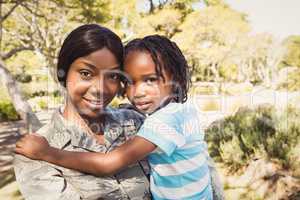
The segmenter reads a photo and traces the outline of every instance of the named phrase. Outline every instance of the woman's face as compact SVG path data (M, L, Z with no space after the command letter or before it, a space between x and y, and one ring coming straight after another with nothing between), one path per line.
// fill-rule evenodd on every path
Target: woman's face
M68 95L67 104L72 105L80 115L92 119L97 117L101 114L103 110L111 101L115 96L118 91L120 86L119 71L119 64L116 58L107 48L103 48L88 55L84 57L77 58L71 65L68 72L67 77L66 87Z
M164 70L162 70L165 80L162 79L162 77L158 76L155 69L155 65L150 54L145 52L133 51L126 56L124 63L124 69L131 79L126 87L126 94L129 99L136 108L145 113L151 113L157 109L160 105L172 95L172 82L171 75Z

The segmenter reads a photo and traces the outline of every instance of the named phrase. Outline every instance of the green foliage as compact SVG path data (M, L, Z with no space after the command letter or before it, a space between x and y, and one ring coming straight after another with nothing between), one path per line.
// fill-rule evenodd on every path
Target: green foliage
M155 13L155 15L150 15L144 18L147 20L147 21L150 27L152 27L154 31L158 34L164 35L170 38L179 31L178 28L178 27L182 22L182 20L183 16L181 12L175 9L167 8L163 9L165 10L160 10Z
M17 74L15 77L15 79L19 82L24 83L28 83L32 81L32 76L29 74Z
M39 108L43 110L48 108L48 104L47 101L43 100L45 99L41 99L37 102L39 107Z
M222 0L204 0L205 4L208 6L225 5L224 1Z
M299 91L300 89L300 68L291 72L287 72L287 74L286 78L285 78L278 83L277 88L293 92L294 91Z
M82 22L83 23L96 23L94 22L102 23L107 21L112 18L111 17L110 12L111 14L110 5L110 1L106 0L70 0L68 1L64 1L68 3L67 5L75 9L75 11L76 15L73 16L73 20Z
M173 38L178 44L183 51L189 62L189 64L197 75L203 81L221 81L221 77L225 80L236 79L237 74L238 72L237 67L241 67L235 63L235 52L238 47L242 45L243 40L241 39L246 37L250 30L249 25L242 14L224 6L217 5L215 6L209 6L198 11L191 12L185 19L178 29L181 30Z
M295 147L300 144L300 126L299 122L300 118L300 110L291 106L289 106L285 111L277 110L273 107L265 104L254 109L242 108L234 115L226 118L224 120L213 123L207 130L206 134L210 155L216 158L216 160L223 162L234 170L246 165L248 161L256 157L265 157L268 159L276 159L285 167L289 167L294 166Z
M284 44L287 48L287 52L285 56L282 60L281 65L281 67L291 66L300 67L300 36L289 36L284 42Z
M20 117L17 113L13 105L10 101L0 101L0 121L15 120L19 120L20 118Z
M221 109L221 102L219 100L215 100L211 99L213 100L204 101L200 107L199 105L200 110L205 112L206 111L220 111Z
M253 89L253 85L250 83L237 83L235 84L221 84L220 91L221 94L229 95L233 95L232 96L251 92Z
M24 66L28 69L41 69L41 66L51 67L55 66L58 50L65 36L75 27L83 23L99 23L110 28L123 38L125 42L134 38L152 34L162 34L174 40L183 51L198 80L205 81L227 81L242 82L246 80L257 83L263 78L259 77L267 66L266 63L269 46L271 42L270 36L250 35L250 26L244 14L232 9L222 0L210 0L202 1L201 4L207 6L195 10L192 5L200 2L195 0L153 1L153 11L141 12L136 4L149 4L151 1L132 1L120 0L116 1L100 0L93 1L89 0L56 0L52 1L26 1L26 6L34 12L20 6L14 11L17 15L11 15L3 24L4 28L2 46L4 53L25 44L29 50L18 53L6 62L11 72L15 74L16 66ZM294 42L290 51L292 55L298 43ZM5 3L3 8L7 10ZM262 65L261 69L256 69Z
M10 99L7 89L4 84L0 84L0 93L1 95L0 102L3 101L9 101ZM2 83L1 76L0 78L0 83Z
M238 66L235 64L228 64L224 63L224 64L220 66L219 72L221 77L226 81L233 81L237 79L238 71Z
M60 91L54 88L58 86L52 85L53 83L46 81L32 81L32 82L20 84L20 87L24 96L28 99L30 98L48 96L60 96Z
M7 67L11 73L17 75L27 73L25 74L36 75L41 69L42 64L43 66L43 60L32 51L22 51L24 52L20 52L6 61L6 62Z
M194 85L190 90L190 94L193 95L208 95L217 94L218 90L216 86L210 85L206 85L202 84L204 85Z

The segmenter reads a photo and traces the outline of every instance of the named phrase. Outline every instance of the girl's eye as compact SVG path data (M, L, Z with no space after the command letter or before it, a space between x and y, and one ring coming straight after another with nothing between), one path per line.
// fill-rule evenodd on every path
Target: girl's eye
M147 85L151 85L155 83L158 79L155 77L150 77L146 79L145 80L145 81Z
M87 80L91 78L92 77L92 73L90 71L86 70L82 70L79 72L82 78L82 79Z

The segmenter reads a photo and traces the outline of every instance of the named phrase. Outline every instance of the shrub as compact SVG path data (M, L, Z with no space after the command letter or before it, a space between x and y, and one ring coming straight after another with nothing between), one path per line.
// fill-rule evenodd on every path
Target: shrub
M32 76L29 74L21 73L23 74L19 74L15 75L15 79L19 82L24 83L28 83L32 81Z
M58 90L54 90L52 94L54 98L55 97L60 97L61 96L61 92Z
M269 159L275 159L281 163L285 167L289 167L293 166L293 160L295 160L295 148L300 142L300 110L290 106L285 110L276 110L273 106L267 105L263 105L254 109L244 108L240 108L236 114L228 117L221 121L218 121L214 123L207 129L206 138L209 150L211 156L216 158L217 161L221 161L223 162L233 169L237 169L247 164L249 160L257 157L265 157Z
M49 89L50 91L49 87L50 87L48 83L46 82L39 82L33 81L35 82L25 83L21 83L20 86L22 92L24 96L28 99L36 97L41 97L51 95Z
M300 69L299 69L289 72L288 70L287 75L287 77L281 79L277 86L277 89L292 91L299 91L300 89L300 84L299 80L300 76Z
M198 87L193 87L191 90L191 94L206 95L216 94L217 92L217 90L213 88L209 87L202 87L196 86Z
M43 109L47 109L48 108L48 104L45 100L41 99L37 102L39 107L39 108L43 110Z
M19 120L20 118L20 117L16 111L12 103L8 101L1 101L0 104L0 121L15 120Z
M37 97L40 97L47 96L48 94L48 92L43 90L39 90L41 91L36 91L31 94L30 96L31 98L39 96Z
M223 83L220 88L220 92L223 94L228 95L238 95L244 93L248 93L252 91L253 89L253 85L251 83L247 83L248 82L244 83Z

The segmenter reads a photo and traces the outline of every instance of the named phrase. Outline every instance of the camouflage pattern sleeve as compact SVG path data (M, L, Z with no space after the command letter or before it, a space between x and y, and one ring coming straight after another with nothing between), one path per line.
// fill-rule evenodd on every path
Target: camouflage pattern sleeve
M73 186L66 181L62 175L61 171L49 165L44 162L32 160L20 155L15 155L14 164L14 168L17 181L19 185L20 190L23 196L27 200L68 200L70 199L75 200L79 200L80 196Z

